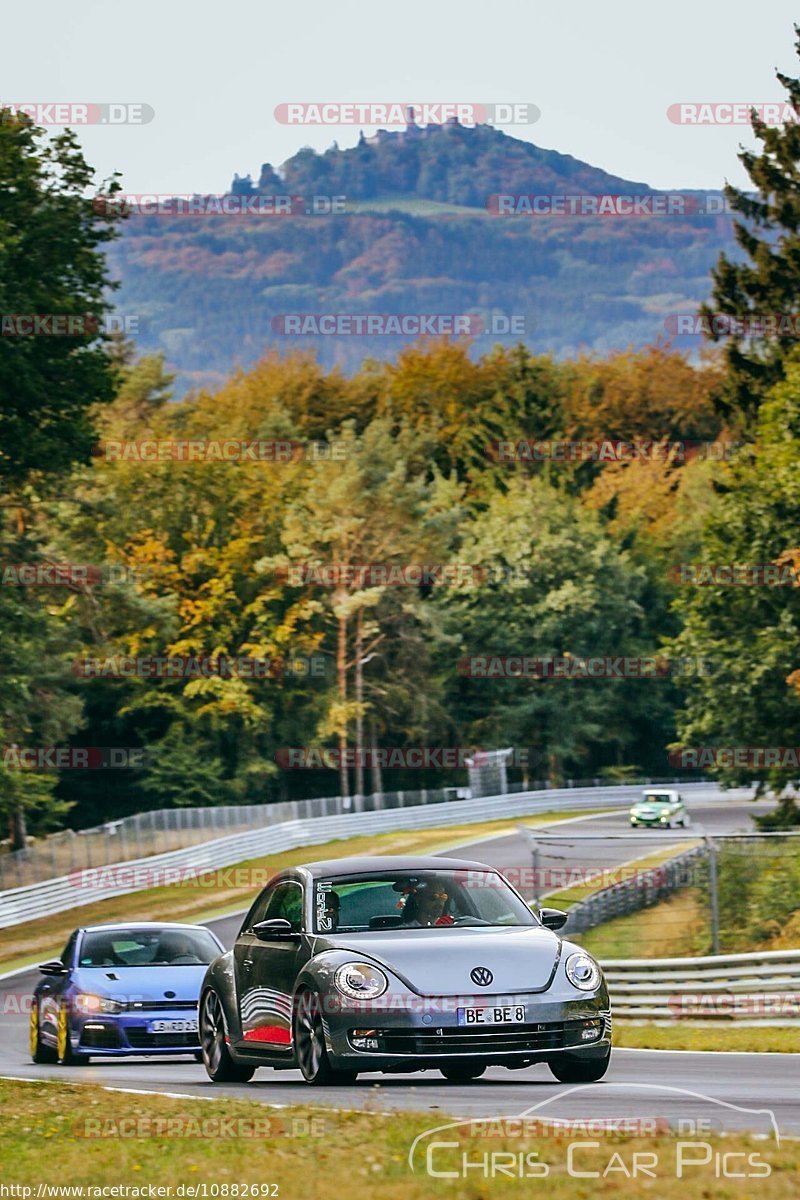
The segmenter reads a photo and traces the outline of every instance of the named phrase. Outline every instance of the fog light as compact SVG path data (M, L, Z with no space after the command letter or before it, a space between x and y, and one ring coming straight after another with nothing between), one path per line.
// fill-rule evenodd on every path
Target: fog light
M600 1036L601 1032L601 1023L599 1020L583 1021L583 1028L581 1032L581 1040L594 1040Z
M376 1051L380 1049L380 1039L378 1035L378 1031L374 1029L353 1029L350 1034L350 1041L353 1048L365 1051Z

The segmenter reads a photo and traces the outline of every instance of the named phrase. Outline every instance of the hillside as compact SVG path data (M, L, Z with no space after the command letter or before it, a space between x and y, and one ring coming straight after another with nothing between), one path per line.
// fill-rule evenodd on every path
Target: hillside
M708 271L722 249L733 250L729 219L698 214L662 216L497 216L486 208L490 197L502 194L571 195L628 194L658 196L645 184L620 179L577 159L518 140L486 126L474 128L450 125L381 133L351 149L301 150L279 169L264 163L257 180L236 177L229 191L242 196L277 193L303 197L346 196L345 211L332 215L132 216L109 258L122 281L118 310L139 319L141 349L163 349L182 389L221 382L235 365L250 366L271 346L314 348L322 362L353 370L366 357L389 358L409 339L401 336L289 336L281 331L283 314L473 314L516 316L516 329L531 348L564 357L584 348L600 353L669 336L668 316L692 312L708 292ZM484 332L475 339L476 351L496 340L514 340L501 320L499 338Z

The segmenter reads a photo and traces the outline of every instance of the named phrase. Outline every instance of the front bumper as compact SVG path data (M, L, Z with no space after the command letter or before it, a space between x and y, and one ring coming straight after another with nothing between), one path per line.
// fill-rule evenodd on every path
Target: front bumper
M415 1071L456 1061L519 1067L556 1058L565 1053L580 1053L582 1057L606 1057L611 1043L611 1016L606 995L597 995L570 1001L543 1001L541 994L534 995L420 998L420 1006L401 1008L362 1005L323 1017L327 1051L335 1067L363 1071ZM472 1006L525 1006L524 1022L465 1026L458 1023L457 1007Z
M160 1032L153 1029L153 1022L168 1020L197 1023L197 1010L183 1009L166 1011L160 1010L140 1013L102 1014L83 1016L73 1020L71 1032L74 1052L100 1057L116 1057L150 1055L173 1055L177 1053L197 1053L200 1049L198 1030L182 1032Z

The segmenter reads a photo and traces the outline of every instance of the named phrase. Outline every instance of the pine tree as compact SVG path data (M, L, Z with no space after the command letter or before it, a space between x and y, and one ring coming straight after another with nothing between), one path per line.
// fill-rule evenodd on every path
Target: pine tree
M735 237L746 257L734 262L722 253L713 272L713 305L704 305L700 311L710 324L717 313L751 320L740 333L711 328L709 336L715 341L725 340L729 379L720 402L729 417L740 419L745 429L751 426L763 396L783 377L784 359L796 343L800 310L800 78L793 78L776 71L776 77L785 89L796 119L774 127L768 126L752 111L752 130L761 145L760 151L742 150L738 156L755 188L755 195L726 184L725 193L731 209L744 219L734 222ZM766 316L784 318L775 334L753 333L757 320ZM800 26L795 26L795 49L800 59Z

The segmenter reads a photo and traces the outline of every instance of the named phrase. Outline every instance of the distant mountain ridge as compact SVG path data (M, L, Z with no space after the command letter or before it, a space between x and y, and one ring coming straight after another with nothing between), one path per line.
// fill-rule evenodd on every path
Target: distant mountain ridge
M110 266L121 280L118 309L139 318L141 350L162 351L182 390L221 383L238 366L247 368L271 349L313 348L323 363L354 371L366 357L392 358L411 336L290 336L286 314L479 314L502 341L523 340L532 350L564 357L586 350L601 354L670 337L676 314L692 313L709 294L709 271L721 251L736 255L729 218L691 209L666 216L496 216L487 211L487 199L496 194L661 196L660 190L615 176L572 157L518 140L488 126L469 128L453 123L416 130L381 131L350 149L300 150L277 170L265 162L257 179L235 177L230 191L239 195L345 196L346 211L325 216L258 216L132 216L109 254ZM474 340L474 354L490 349L493 334L485 333ZM690 349L700 348L699 337L682 342Z
M480 208L485 207L488 196L501 191L509 193L648 193L654 190L644 183L625 180L568 155L513 138L486 124L467 128L454 119L443 125L410 126L405 130L380 130L372 137L361 136L357 146L343 150L335 145L320 155L309 148L302 149L283 164L278 173L269 162L263 165L257 182L236 176L230 188L234 194L289 192L293 194L343 194L354 201L392 196L411 197Z

